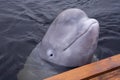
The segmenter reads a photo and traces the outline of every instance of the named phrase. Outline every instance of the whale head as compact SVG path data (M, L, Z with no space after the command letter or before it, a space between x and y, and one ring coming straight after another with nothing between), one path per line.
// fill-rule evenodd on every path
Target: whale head
M57 17L50 26L48 30L40 43L38 44L37 49L39 49L39 55L42 59L55 64L64 66L71 67L81 66L90 62L91 60L97 45L97 41L99 33L99 24L97 20L95 19L89 18L85 13L85 12L79 9L73 8L69 9L68 9L59 14Z

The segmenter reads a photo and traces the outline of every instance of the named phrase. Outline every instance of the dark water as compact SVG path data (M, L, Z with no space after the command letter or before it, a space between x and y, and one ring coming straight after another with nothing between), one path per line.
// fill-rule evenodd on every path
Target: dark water
M0 0L0 80L17 80L16 75L21 68L22 68L25 61L27 57L36 45L43 37L49 26L58 14L62 11L69 8L79 8L85 11L88 15L90 17L96 18L100 23L100 34L98 46L96 53L97 54L99 59L101 59L120 53L120 0Z

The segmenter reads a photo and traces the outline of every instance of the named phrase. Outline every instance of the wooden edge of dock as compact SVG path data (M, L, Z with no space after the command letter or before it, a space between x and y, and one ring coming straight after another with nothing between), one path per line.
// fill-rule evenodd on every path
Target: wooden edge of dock
M95 77L99 75L103 75L101 74L107 73L111 71L117 72L115 71L114 70L119 68L120 70L120 59L120 54L117 55L113 56L99 61L91 63L91 64L84 65L84 66L73 69L62 73L45 79L43 80L93 80L92 77L93 78L95 79L94 80L97 80L98 80L96 77L96 79L93 77ZM119 69L119 73L120 71Z

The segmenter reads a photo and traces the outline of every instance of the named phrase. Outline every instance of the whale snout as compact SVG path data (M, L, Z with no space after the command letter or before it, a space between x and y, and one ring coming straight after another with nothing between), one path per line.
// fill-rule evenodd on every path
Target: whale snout
M85 14L85 12L79 9L69 9L64 11L59 15L58 16L53 22L45 35L41 43L42 44L40 49L41 49L40 57L52 63L54 63L58 65L66 66L70 67L81 66L89 62L92 57L94 50L96 49L98 36L99 34L99 23L96 19L90 18Z
M88 24L89 27L94 24L99 25L99 23L96 19L90 18L88 19L83 23L87 26Z

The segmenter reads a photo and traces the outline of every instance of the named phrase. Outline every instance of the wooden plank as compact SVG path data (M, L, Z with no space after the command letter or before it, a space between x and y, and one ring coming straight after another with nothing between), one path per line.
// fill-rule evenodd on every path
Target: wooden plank
M93 78L89 79L90 80L120 80L120 67L119 67L114 70L109 71L103 74L101 74Z
M120 66L120 54L116 55L112 57L107 58L93 63L80 67L73 69L69 71L64 72L62 73L49 78L43 79L46 80L77 80L86 79L87 78L101 73L112 69Z

